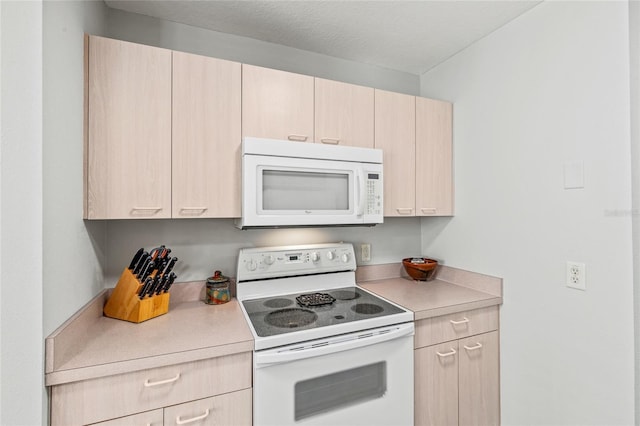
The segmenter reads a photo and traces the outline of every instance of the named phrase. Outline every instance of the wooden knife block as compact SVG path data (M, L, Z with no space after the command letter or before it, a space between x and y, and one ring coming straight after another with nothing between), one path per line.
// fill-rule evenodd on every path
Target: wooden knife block
M104 315L108 317L136 323L139 323L166 313L168 312L170 295L169 292L156 295L139 300L138 293L143 285L128 268L125 268L119 280L103 310Z

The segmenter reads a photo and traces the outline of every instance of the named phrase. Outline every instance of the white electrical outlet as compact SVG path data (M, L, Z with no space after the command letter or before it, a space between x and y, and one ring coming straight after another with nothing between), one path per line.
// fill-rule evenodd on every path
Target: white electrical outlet
M578 289L582 290L586 290L586 273L585 264L579 262L567 261L566 266L566 285L569 287Z
M361 243L361 261L364 262L369 262L371 259L371 244L367 243L363 243L362 245Z

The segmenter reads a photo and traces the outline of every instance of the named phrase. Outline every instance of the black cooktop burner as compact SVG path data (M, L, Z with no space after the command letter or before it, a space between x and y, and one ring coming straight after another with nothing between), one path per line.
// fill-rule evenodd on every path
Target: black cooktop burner
M315 307L327 305L332 304L336 299L328 294L326 293L311 293L309 294L303 294L297 297L296 296L296 300L301 306L310 307Z
M290 308L286 309L283 309L270 312L265 317L265 322L273 326L281 328L295 328L305 326L316 321L318 317L314 312L307 310L295 308Z
M284 308L294 303L290 300L285 298L275 298L273 299L269 299L264 302L264 306L268 308Z
M359 314L363 314L370 315L377 314L383 311L385 309L379 305L368 303L359 303L351 307L353 311Z
M339 291L334 291L330 293L335 299L340 300L352 300L360 297L360 294L354 290L337 290Z

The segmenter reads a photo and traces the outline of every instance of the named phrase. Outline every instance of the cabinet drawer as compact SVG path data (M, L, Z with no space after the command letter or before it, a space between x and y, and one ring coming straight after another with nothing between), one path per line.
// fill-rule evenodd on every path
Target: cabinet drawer
M239 391L169 407L164 410L165 417L164 426L188 424L194 426L202 426L209 425L213 426L220 425L251 426L252 422L252 393L251 389L247 389Z
M117 375L54 386L51 393L51 422L52 426L61 425L87 424L195 400L251 387L252 366L251 361L251 352L239 354Z
M92 424L91 426L138 426L142 425L153 426L163 426L163 408L155 410L124 417L121 417L107 421Z
M415 348L428 346L473 335L490 331L497 330L499 325L498 306L492 306L490 307L424 319L416 322L415 335Z

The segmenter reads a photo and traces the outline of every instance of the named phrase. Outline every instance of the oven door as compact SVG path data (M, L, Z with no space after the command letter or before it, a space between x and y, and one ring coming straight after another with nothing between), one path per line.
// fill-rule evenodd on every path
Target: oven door
M382 165L353 162L257 155L243 155L242 203L242 227L304 226L327 225L357 225L382 223L381 197L382 191ZM370 195L374 189L378 192Z
M413 323L406 323L277 348L256 352L254 358L254 425L413 425L413 340L414 328Z

